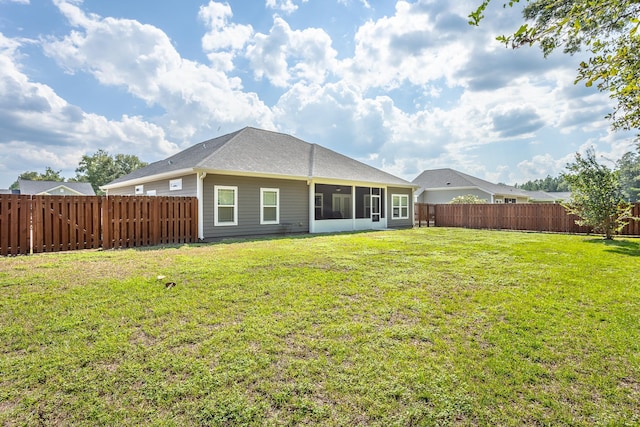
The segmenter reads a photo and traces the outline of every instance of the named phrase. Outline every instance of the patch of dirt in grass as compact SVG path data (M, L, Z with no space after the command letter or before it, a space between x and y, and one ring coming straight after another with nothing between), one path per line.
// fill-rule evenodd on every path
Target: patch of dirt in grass
M10 412L12 412L16 410L18 406L18 403L8 400L4 400L6 401L0 401L0 414L6 414Z
M157 338L154 337L148 334L143 330L141 328L137 328L136 331L131 334L129 338L129 342L135 345L142 346L151 346L157 343Z
M621 388L627 390L632 394L636 395L640 395L640 381L636 378L629 377L625 377L620 380L619 384Z

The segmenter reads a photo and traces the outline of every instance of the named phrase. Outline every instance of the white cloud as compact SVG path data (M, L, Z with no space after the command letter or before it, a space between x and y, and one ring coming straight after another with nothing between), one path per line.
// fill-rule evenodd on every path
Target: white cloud
M169 155L177 150L177 146L166 140L164 129L141 118L124 116L119 120L108 120L101 116L84 112L78 107L70 104L55 93L51 87L30 80L19 67L21 42L6 37L0 33L0 127L3 131L0 135L0 164L4 165L0 178L5 182L13 182L19 174L27 170L43 171L47 166L64 171L63 176L72 177L83 154L91 154L101 148L116 153L136 154L143 159L150 153Z
M201 6L199 13L199 17L208 26L209 30L202 38L202 47L215 68L223 70L227 72L233 70L233 59L236 55L245 45L250 40L253 33L253 29L251 25L241 25L228 23L233 15L231 8L228 3L218 3L211 0L207 6Z
M294 0L266 0L266 6L269 8L282 11L289 14L297 10L298 6ZM301 3L305 3L309 0L302 0Z
M225 124L240 127L251 124L273 129L268 109L255 93L243 92L240 78L227 76L223 70L184 59L178 53L165 33L156 27L128 19L104 18L82 12L76 4L57 0L57 5L70 22L80 28L61 39L50 39L43 44L45 52L71 73L80 71L92 74L101 84L125 87L130 94L152 105L161 106L166 112L164 126L172 138L191 143L193 138L211 137L210 129ZM216 3L210 3L209 7L201 10L201 17L208 19L213 28L227 18L230 12ZM226 45L235 48L240 41L231 38L225 41Z
M276 15L269 34L256 34L253 43L247 47L247 56L250 61L255 76L259 79L265 77L274 85L280 87L286 87L293 82L302 81L310 83L322 83L330 72L334 70L337 63L336 58L337 52L331 47L332 41L328 34L322 29L310 28L303 30L292 30L287 22L282 18Z
M358 29L355 35L355 56L344 61L342 74L352 82L356 82L364 89L371 87L378 87L390 89L396 88L406 83L421 86L438 79L444 79L451 84L454 75L465 63L470 48L459 39L450 35L451 27L457 25L466 30L461 24L467 25L463 17L453 14L446 15L455 23L448 23L446 27L439 25L437 10L431 10L420 3L414 4L403 1L397 1L395 15L381 18L376 21L368 21Z
M566 165L574 160L574 154L568 154L560 158L556 158L550 154L546 153L546 154L534 156L530 159L522 161L517 164L518 174L520 178L519 184L521 184L528 181L538 179L544 179L548 175L555 177L561 173L566 171Z

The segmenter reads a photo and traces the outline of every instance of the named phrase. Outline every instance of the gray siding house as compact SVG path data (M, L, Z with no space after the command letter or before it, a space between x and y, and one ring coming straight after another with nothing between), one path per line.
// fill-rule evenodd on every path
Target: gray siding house
M495 184L449 168L424 171L412 181L419 189L416 193L416 199L418 203L441 204L448 203L457 196L474 195L491 203L528 203L531 198L531 192L502 184Z
M315 233L409 227L413 226L413 192L416 186L407 181L315 144L311 144L286 134L246 127L238 131L194 145L166 159L141 168L102 187L110 195L197 196L199 203L199 238L204 239L289 232L300 233Z

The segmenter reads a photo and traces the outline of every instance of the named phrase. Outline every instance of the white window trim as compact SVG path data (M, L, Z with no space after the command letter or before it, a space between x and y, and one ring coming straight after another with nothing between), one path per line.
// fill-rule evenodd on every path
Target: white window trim
M277 188L260 188L260 225L276 224L280 224L280 218L279 214L280 210L280 206L279 189ZM264 206L264 196L265 192L276 192L276 206L275 204L276 212L276 221L268 221L264 219L264 207L274 207L272 206Z
M144 193L144 185L136 185L134 188L134 194L137 195L143 195Z
M391 215L393 220L408 219L409 217L409 196L405 194L392 194L391 198L392 204ZM402 214L402 200L406 198L406 204L407 214L406 216ZM394 202L396 197L397 197L400 204L395 206ZM395 209L398 208L398 214L400 215L395 216Z
M177 178L179 179L174 179L169 181L169 191L177 191L182 190L182 178Z
M214 185L214 226L238 226L238 186L222 186ZM234 212L234 218L233 222L218 222L219 215L218 194L218 190L234 190L234 206L233 204Z

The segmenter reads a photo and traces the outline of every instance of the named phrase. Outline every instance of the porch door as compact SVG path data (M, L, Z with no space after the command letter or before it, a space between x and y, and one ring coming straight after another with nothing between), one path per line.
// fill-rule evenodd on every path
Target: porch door
M338 211L340 214L340 218L347 219L352 218L351 213L351 194L332 194L332 203L333 211L337 213Z
M371 194L371 218L372 222L378 222L380 221L381 213L381 208L380 195Z

